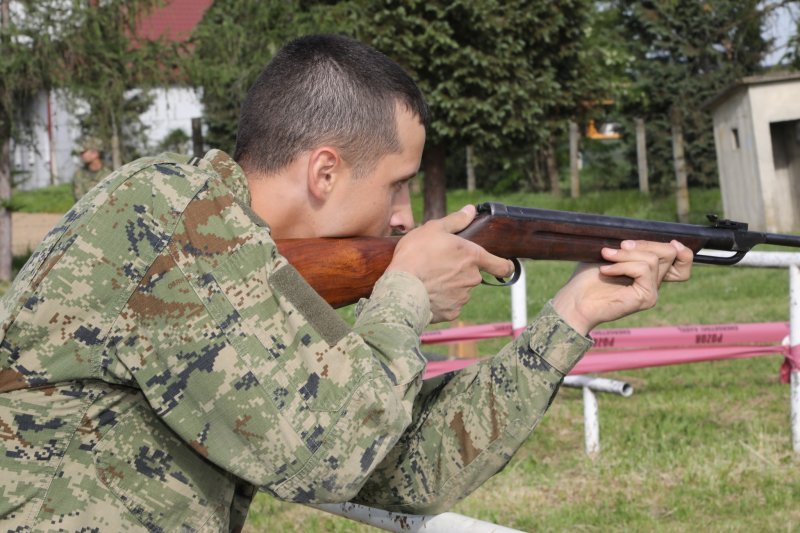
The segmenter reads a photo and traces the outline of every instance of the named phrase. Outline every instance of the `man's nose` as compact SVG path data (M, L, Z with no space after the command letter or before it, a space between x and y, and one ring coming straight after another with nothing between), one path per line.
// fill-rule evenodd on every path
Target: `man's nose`
M414 219L409 197L409 200L393 207L393 213L389 223L393 233L406 233L414 228Z

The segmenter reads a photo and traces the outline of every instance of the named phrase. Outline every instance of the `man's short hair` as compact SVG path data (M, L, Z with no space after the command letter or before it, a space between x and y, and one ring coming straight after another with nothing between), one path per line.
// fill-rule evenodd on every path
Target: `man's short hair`
M352 166L356 175L367 173L383 155L401 151L396 124L395 106L400 102L427 127L429 112L422 93L408 74L396 63L380 52L351 38L335 35L313 35L295 39L284 46L266 67L250 89L241 109L234 159L247 171L272 174L287 166L303 152L325 145L331 145L340 150L345 161Z

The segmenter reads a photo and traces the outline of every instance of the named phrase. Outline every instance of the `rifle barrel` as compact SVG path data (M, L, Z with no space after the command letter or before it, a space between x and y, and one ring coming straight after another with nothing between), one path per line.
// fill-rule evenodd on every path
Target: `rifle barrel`
M778 245L794 247L800 247L800 235L777 234L773 233L766 233L764 243Z

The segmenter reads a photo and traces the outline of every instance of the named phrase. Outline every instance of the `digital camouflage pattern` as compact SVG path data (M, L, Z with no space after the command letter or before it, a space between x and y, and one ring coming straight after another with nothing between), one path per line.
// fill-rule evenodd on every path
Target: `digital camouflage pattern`
M251 210L246 177L224 152L210 151L203 160L170 154L135 161L108 177L75 205L40 244L0 303L0 529L12 531L52 530L75 531L219 531L240 529L256 486L284 500L298 502L353 501L412 512L439 511L453 504L503 466L541 418L565 374L590 345L546 307L523 334L489 361L421 384L425 362L419 350L419 335L431 316L422 282L403 272L385 275L358 308L355 326L349 327L298 275L277 252L267 227Z
M96 171L90 170L84 166L81 166L75 173L73 177L72 187L74 199L78 200L82 197L93 187L97 184L112 172L104 167Z

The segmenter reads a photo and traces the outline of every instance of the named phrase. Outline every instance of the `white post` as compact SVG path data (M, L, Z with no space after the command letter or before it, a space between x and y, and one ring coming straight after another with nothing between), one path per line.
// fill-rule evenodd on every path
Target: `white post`
M454 513L448 512L437 515L413 515L392 512L351 503L340 504L310 504L311 507L385 530L401 533L415 532L434 533L448 533L464 531L479 533L522 533L518 530L494 524Z
M521 330L527 326L527 302L526 277L524 263L520 260L520 266L521 270L519 279L515 284L511 286L511 301L512 307L511 311L512 323L512 330L516 337L516 332Z
M616 380L588 375L569 375L564 378L563 383L564 386L576 388L583 388L587 387L594 391L614 394L626 397L630 397L634 391L632 386L628 383L620 380Z
M794 252L749 252L737 266L766 267L789 267L789 303L790 333L789 337L790 355L794 362L800 361L800 253ZM793 451L800 454L800 370L794 364L790 376L790 420Z
M585 443L585 448L586 454L592 457L597 455L600 451L599 432L599 420L598 405L596 397L592 390L587 385L583 389L584 415Z
M792 370L790 376L790 408L792 439L794 452L800 453L800 370L797 365L800 354L800 267L796 263L789 266L790 310L790 356L792 360Z

